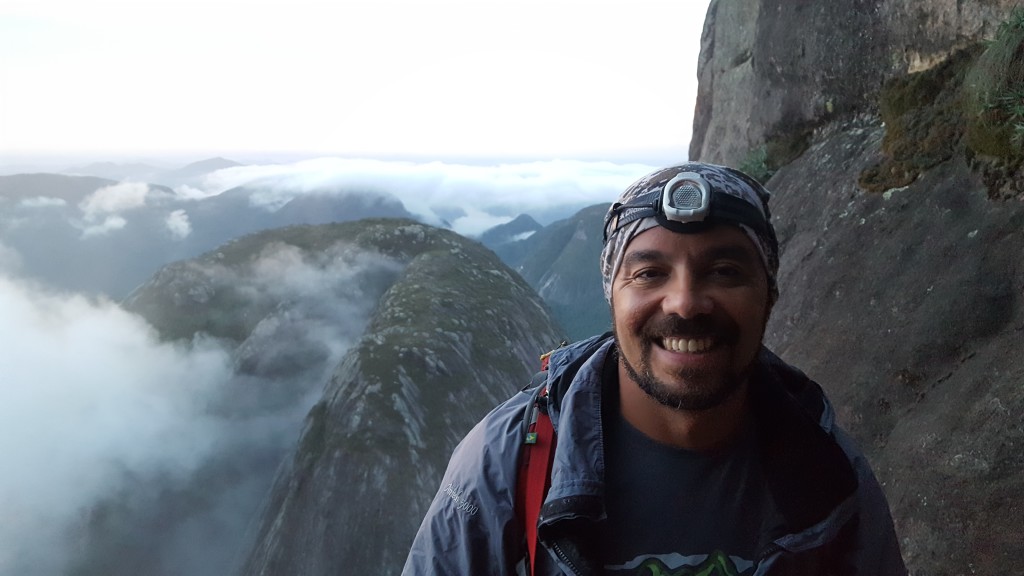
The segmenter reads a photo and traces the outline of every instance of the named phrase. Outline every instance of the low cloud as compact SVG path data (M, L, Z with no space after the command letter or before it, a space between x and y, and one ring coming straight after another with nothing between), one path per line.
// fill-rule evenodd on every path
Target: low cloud
M648 165L561 160L484 166L437 162L423 163L333 158L321 158L291 164L238 166L217 171L208 175L201 186L201 192L191 191L193 196L216 194L242 185L259 191L256 201L270 207L280 206L298 194L331 191L357 191L382 193L398 197L408 210L429 224L444 225L446 220L440 215L460 207L466 215L448 222L455 231L468 235L478 234L491 226L505 222L525 212L544 224L565 217L586 206L612 201L632 182L656 168Z
M123 182L98 189L80 202L79 206L86 220L94 220L109 214L114 214L144 206L150 190L147 184L139 182Z
M210 192L188 185L181 185L174 188L174 194L179 198L185 200L198 200L215 195L224 190L218 190L215 192Z
M147 322L107 301L51 292L0 272L0 365L5 368L0 390L0 451L6 459L0 477L0 574L47 576L72 572L97 573L96 563L119 561L106 554L126 554L158 573L215 576L230 573L246 528L259 508L280 461L298 438L302 421L346 351L361 334L376 301L402 268L381 255L340 245L311 254L282 244L271 245L243 269L194 263L194 271L215 285L232 287L266 314L242 345L232 348L202 335L183 343L162 343ZM211 504L195 511L183 504L201 500Z
M212 450L219 424L203 414L203 406L218 382L226 378L231 364L223 350L160 344L147 324L108 302L52 294L5 277L0 277L0 361L5 370L0 392L0 451L6 460L0 478L0 564L0 574L58 574L70 544L63 539L78 528L82 513L103 496L116 493L128 476L151 479L188 476Z
M463 235L470 236L477 236L491 228L511 221L515 217L507 215L497 216L471 206L466 206L463 210L465 214L451 220L450 223L452 229Z
M514 241L519 241L527 239L537 232L532 230L530 231L524 232L513 236L512 239Z
M82 230L82 238L86 238L106 235L114 231L122 229L127 225L127 221L122 216L108 216L99 224L86 225Z
M167 228L175 239L183 239L189 236L192 231L191 225L186 211L182 209L178 209L171 212L166 218L165 223Z
M61 207L66 205L67 203L64 199L52 197L40 196L21 200L18 205L27 208L40 208Z
M21 268L22 262L21 255L15 250L0 243L0 276L6 273L12 273L17 271Z

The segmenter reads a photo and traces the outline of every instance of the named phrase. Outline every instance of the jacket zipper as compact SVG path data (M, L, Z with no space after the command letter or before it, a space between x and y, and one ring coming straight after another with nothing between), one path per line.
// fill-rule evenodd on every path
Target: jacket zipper
M548 548L555 553L559 560L569 568L573 575L577 576L581 575L575 564L561 548L555 542Z
M770 542L765 548L759 557L759 562L762 562L770 556L775 554L781 551L783 548L774 542Z
M778 554L783 551L783 548L775 542L770 542L759 555L757 565L756 573L760 574L762 569L764 568L764 564L767 559Z

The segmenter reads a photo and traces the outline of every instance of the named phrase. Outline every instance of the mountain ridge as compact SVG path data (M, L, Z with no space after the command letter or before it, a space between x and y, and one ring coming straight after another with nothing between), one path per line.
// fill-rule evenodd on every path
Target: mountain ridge
M268 506L259 522L253 550L238 574L297 572L308 574L379 571L400 572L406 550L433 491L438 487L449 452L480 417L527 382L541 351L555 347L562 335L548 322L544 305L526 284L490 254L483 268L465 266L486 249L465 244L422 253L411 262L402 280L393 284L381 299L377 311L360 341L352 348L327 385L323 399L309 414L294 458L280 471ZM423 227L408 227L403 234L419 234ZM347 527L359 526L357 539ZM336 486L347 486L342 494Z
M235 374L210 408L219 417L261 428L225 445L232 450L213 455L193 481L167 491L149 508L134 505L152 487L130 484L128 493L97 504L71 567L78 576L116 576L141 573L188 573L192 576L268 573L326 574L351 571L396 572L454 445L483 414L527 383L542 353L565 339L532 289L483 245L448 231L402 219L369 219L355 222L292 226L243 236L193 259L167 265L123 302L123 307L146 318L163 340L182 344L213 342L230 353ZM215 535L184 550L172 544L196 529ZM234 511L220 510L215 502L232 502ZM248 532L229 529L249 522ZM113 564L113 550L123 550Z

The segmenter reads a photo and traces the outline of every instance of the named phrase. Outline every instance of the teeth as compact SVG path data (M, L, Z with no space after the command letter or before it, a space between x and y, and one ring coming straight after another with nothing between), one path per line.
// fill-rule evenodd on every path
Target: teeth
M712 347L713 341L711 338L694 339L670 338L665 338L662 343L663 347L670 351L681 352L702 352L707 350Z

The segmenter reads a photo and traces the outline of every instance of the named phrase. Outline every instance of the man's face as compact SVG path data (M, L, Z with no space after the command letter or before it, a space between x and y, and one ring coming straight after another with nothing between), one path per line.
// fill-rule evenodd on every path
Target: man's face
M741 387L759 350L769 312L767 278L757 248L740 228L729 225L718 225L700 233L682 234L657 226L639 234L628 245L619 271L612 284L612 317L621 359L629 377L650 396L662 404L681 410L705 410L719 405Z

